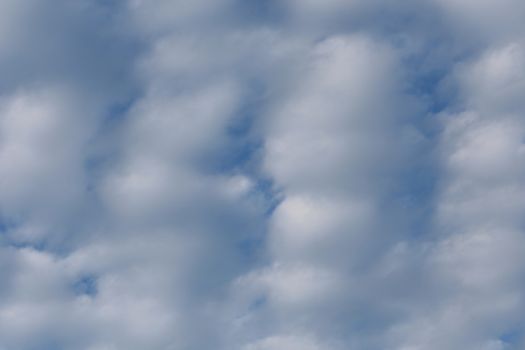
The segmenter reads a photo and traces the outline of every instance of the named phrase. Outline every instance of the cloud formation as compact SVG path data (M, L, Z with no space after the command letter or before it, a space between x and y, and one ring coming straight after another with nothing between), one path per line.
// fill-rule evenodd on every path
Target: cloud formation
M394 6L386 1L297 0L253 2L233 0L183 2L178 0L60 1L5 1L0 4L0 309L0 350L72 349L77 350L143 349L176 350L346 350L521 349L524 345L524 293L525 127L523 95L525 84L524 6L518 1L407 0Z

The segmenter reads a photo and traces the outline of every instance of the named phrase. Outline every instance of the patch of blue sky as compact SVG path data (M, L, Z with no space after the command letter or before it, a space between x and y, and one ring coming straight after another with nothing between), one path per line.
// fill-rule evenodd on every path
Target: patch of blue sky
M86 295L92 297L96 297L98 292L97 281L97 277L94 275L85 275L75 281L72 285L72 289L76 295Z

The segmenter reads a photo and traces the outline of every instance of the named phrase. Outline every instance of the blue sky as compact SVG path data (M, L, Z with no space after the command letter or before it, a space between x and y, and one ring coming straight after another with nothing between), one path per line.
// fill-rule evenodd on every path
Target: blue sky
M81 0L2 0L0 12L0 350L496 350L525 348L525 215L525 24L525 4L518 0L278 0L131 0L109 1Z

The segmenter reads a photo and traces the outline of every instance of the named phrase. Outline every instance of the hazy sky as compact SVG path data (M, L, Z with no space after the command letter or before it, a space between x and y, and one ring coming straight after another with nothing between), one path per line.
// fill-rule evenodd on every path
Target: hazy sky
M513 0L0 0L0 350L524 350L525 346L525 1Z

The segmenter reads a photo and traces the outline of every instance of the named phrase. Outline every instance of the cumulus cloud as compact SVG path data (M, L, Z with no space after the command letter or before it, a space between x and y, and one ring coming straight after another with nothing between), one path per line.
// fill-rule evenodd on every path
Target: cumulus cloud
M523 346L525 241L523 233L525 142L523 94L525 55L521 18L524 7L517 1L406 1L394 5L386 1L297 0L254 2L233 0L184 2L176 0L130 1L7 1L0 5L0 349L346 350L519 349Z

